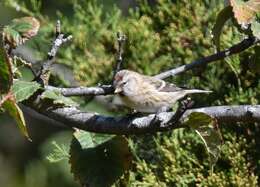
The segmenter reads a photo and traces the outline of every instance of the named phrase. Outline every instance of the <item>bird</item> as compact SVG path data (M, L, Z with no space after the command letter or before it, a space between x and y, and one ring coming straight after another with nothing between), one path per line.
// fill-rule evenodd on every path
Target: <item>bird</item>
M190 89L178 87L175 84L167 82L158 78L141 74L130 70L123 69L117 72L114 77L113 81L114 93L118 95L124 105L129 108L137 112L146 113L157 113L166 111L170 110L177 101L190 94L201 93L211 93L212 91L196 89Z

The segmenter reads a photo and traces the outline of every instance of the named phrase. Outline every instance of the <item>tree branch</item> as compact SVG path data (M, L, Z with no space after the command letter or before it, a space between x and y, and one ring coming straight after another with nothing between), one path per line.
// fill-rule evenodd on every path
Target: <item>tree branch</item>
M155 75L155 77L162 79L182 73L200 66L206 65L213 62L223 59L228 56L230 56L241 52L245 50L258 43L259 43L259 40L254 37L250 37L250 38L245 39L239 43L229 48L209 56L196 60L189 64L185 65L183 65L174 69ZM113 87L108 85L107 84L106 88L102 86L98 87L90 87L68 88L60 88L48 87L48 89L53 89L61 91L61 93L65 96L78 96L89 95L87 96L103 95L112 94L112 89L108 87Z
M122 69L123 61L123 56L122 58L123 52L123 50L124 44L126 40L126 36L123 34L119 32L117 34L118 49L118 53L117 55L116 64L114 69L114 73L113 75L112 82L114 79L114 75L115 77L116 73Z
M62 95L67 96L87 96L100 95L104 95L113 94L114 89L113 86L109 85L100 85L102 86L92 87L84 87L66 88L60 88L51 86L47 86L44 88L50 90L55 91L59 91Z
M68 107L64 106L62 107L56 106L42 100L40 99L40 91L24 102L27 106L42 114L71 128L75 127L84 130L97 133L116 134L136 134L156 132L186 127L183 123L184 119L192 112L202 112L216 118L220 122L260 122L260 105L252 106L248 105L236 106L224 106L208 107L196 109L189 109L183 114L184 110L177 115L178 121L174 120L176 113L171 112L167 112L156 114L152 114L141 117L130 116L118 117L111 117L99 115L94 113L84 112L81 111L75 107ZM251 37L231 47L218 53L205 57L186 65L181 66L175 69L164 72L155 76L162 79L175 75L202 65L204 65L219 60L231 55L241 52L259 42L256 38ZM113 94L113 86L104 86L84 88L83 87L77 88L57 88L49 86L46 86L47 89L58 90L65 96L98 95ZM56 29L56 37L51 50L48 54L48 60L42 68L40 76L41 80L44 80L48 83L48 78L45 80L45 74L48 73L49 69L58 50L62 43L68 41L70 37L64 39L64 35L60 31L60 24L58 21ZM122 46L119 45L119 55L115 72L120 69L122 62Z
M250 37L246 39L245 39L239 43L234 45L231 47L222 51L216 53L212 55L199 59L194 61L189 64L178 67L164 72L157 75L154 76L161 79L162 79L182 73L200 66L203 66L216 61L224 59L224 58L241 52L245 50L258 43L259 43L260 40L254 37Z
M55 56L56 56L57 52L61 45L72 39L72 36L70 35L67 37L65 37L65 35L61 33L61 28L60 21L58 20L56 25L56 29L55 38L52 44L52 46L50 52L48 52L48 57L47 61L44 62L42 66L41 70L36 80L38 80L42 82L44 86L47 85L48 85L50 74L50 69L52 64L53 64Z
M250 37L238 43L229 48L214 54L202 58L194 61L189 64L183 65L179 67L166 71L154 76L161 79L162 79L182 73L200 66L206 65L213 62L224 59L225 57L233 55L241 52L260 42L260 40L254 37ZM105 86L89 87L65 88L57 88L50 86L45 87L48 89L60 91L64 96L88 96L103 95L112 94L112 85L103 85ZM114 71L114 75L118 71L119 71L122 65L122 55L123 51L122 47L125 40L126 39L124 35L118 34L118 54L116 66ZM55 40L52 47L51 51L48 56L48 59L45 64L42 68L41 75L43 79L44 72L49 69L50 66L53 62L55 56L60 45L55 45L55 43L60 43ZM60 35L64 36L60 31L60 24L58 21L56 28L56 39L58 39ZM71 39L71 37L67 37L63 42ZM23 54L18 53L18 54L23 56Z
M185 112L178 123L173 123L170 125L168 124L174 116L174 112L165 112L157 114L157 116L155 119L155 114L151 114L143 117L125 116L127 117L109 117L93 113L83 112L74 107L67 107L52 109L40 110L35 106L28 106L33 108L42 114L52 119L62 123L67 126L71 128L75 127L82 130L99 133L114 134L140 134L157 132L162 131L166 131L170 129L184 128L187 127L181 124L189 114L193 112L202 112L211 116L217 119L219 123L252 122L260 122L260 105L250 106L252 105L230 106L217 106L194 109L190 109Z

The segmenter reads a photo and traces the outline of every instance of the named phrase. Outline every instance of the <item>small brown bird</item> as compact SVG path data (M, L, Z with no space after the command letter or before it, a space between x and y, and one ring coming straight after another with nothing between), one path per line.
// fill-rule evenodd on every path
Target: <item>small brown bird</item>
M168 110L180 99L189 94L200 93L209 93L212 91L193 89L185 89L177 87L173 84L169 83L157 78L140 74L136 72L127 70L122 70L117 72L114 78L113 85L115 89L114 93L118 94L124 105L139 112L150 113L155 113L163 111Z

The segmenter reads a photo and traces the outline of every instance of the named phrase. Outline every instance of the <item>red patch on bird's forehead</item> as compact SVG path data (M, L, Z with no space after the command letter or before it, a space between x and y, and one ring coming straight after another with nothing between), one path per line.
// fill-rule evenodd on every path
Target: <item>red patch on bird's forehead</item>
M120 81L124 78L122 77L124 76L117 74L114 79L115 79L115 81L119 82Z

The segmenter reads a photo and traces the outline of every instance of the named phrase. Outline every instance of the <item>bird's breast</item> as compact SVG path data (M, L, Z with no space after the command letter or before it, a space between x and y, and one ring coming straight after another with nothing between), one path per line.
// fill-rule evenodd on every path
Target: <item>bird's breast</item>
M128 107L136 110L140 112L149 113L155 113L163 107L171 107L175 102L174 98L171 97L170 93L157 92L153 92L147 93L148 92L145 93L128 96L121 96L121 98L124 104Z

